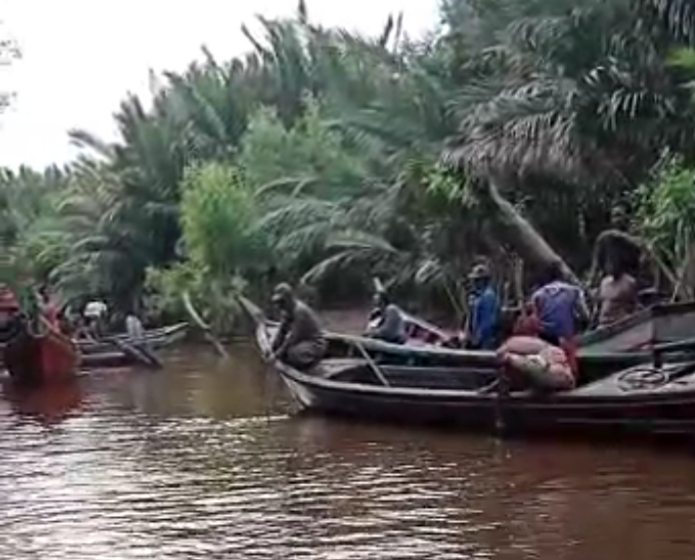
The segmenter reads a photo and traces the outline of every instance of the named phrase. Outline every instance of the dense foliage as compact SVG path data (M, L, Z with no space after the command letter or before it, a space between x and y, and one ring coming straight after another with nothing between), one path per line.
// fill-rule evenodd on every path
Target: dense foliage
M441 5L442 29L415 43L401 34L401 20L389 19L380 37L368 38L311 24L303 1L294 20L262 21L265 37L255 38L244 28L252 48L246 56L222 63L207 53L182 74L167 74L154 84L152 105L130 96L117 112L120 140L110 145L84 131L73 131L73 140L86 148L84 156L63 170L5 172L0 178L4 238L15 271L57 283L66 299L101 295L120 308L146 296L167 312L181 311L180 293L186 290L221 329L234 313L233 290L263 293L280 278L312 286L325 302L363 295L371 275L379 275L415 300L457 309L466 270L483 255L493 261L500 278L511 278L519 256L530 269L559 255L577 274L585 270L595 236L607 223L611 202L631 203L636 227L683 285L694 240L693 139L695 113L692 92L695 28L691 5L685 0L495 0L445 0Z

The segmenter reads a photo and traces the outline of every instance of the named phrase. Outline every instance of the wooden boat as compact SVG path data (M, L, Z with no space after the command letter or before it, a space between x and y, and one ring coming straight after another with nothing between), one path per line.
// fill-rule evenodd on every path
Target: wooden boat
M579 347L578 358L581 381L589 381L600 378L609 372L627 368L652 359L652 348L656 345L673 342L695 336L695 301L677 304L657 305L639 312L610 326L585 333L578 340ZM325 332L328 343L327 358L363 358L365 352L378 363L426 367L466 367L468 371L495 370L497 366L494 352L453 349L423 342L423 334L403 345L389 343L375 339L339 333ZM240 298L240 302L250 317L256 322L264 322L272 335L278 324L267 321L261 309L245 298ZM418 319L419 331L429 330L433 333L430 340L444 332ZM690 354L695 354L695 350L687 349L683 358ZM412 316L407 316L407 322L413 321Z
M21 384L34 385L51 384L71 380L76 377L80 361L80 354L78 348L71 339L51 329L45 329L41 334L34 334L27 328L23 328L19 334L4 345L3 354L3 361L12 379Z
M326 414L411 423L449 424L465 429L490 431L503 429L508 433L529 433L588 432L599 436L620 435L668 434L692 437L695 433L695 362L673 363L660 367L648 363L621 371L592 382L580 384L575 390L545 395L531 391L495 392L485 391L498 377L489 367L477 372L471 369L442 366L429 368L391 364L378 366L370 359L327 359L311 372L305 374L275 359L272 363L295 399L303 408ZM263 354L268 355L271 339L267 325L259 322L256 332L257 342ZM694 347L692 339L687 345L665 349L675 351Z
M150 349L154 350L175 344L185 337L189 326L188 323L183 322L177 324L171 325L156 329L149 329L145 331L143 343ZM87 340L78 340L77 343L79 348L83 355L96 354L109 354L114 352L118 342L129 342L128 334L119 334L104 340L91 341Z

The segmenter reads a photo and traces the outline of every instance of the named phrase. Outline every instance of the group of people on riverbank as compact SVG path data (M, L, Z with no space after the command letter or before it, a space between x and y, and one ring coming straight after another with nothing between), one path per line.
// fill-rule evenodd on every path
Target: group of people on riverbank
M520 375L534 385L555 390L568 389L574 386L577 374L575 337L582 327L592 324L601 327L615 322L635 312L638 306L637 270L640 260L639 242L625 232L625 215L621 208L614 208L612 215L612 228L597 238L589 281L595 281L596 273L602 270L603 276L592 299L596 304L592 314L585 289L567 281L560 262L553 262L543 270L529 299L524 304L511 332L505 332L502 323L502 303L494 285L491 272L485 264L477 264L469 274L468 313L460 334L447 341L445 345L468 349L496 351L501 364ZM299 369L308 369L320 361L325 352L326 344L316 315L306 304L296 299L289 285L281 284L274 293L273 300L283 314L280 330L273 343L273 354ZM374 298L375 307L370 316L365 335L391 343L404 344L407 340L405 316L398 306L391 302L385 291L378 291Z

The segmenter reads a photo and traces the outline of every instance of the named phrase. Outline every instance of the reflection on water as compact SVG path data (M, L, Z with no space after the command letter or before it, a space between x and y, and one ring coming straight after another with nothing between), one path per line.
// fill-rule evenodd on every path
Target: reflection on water
M231 363L222 364L209 354L190 351L172 356L164 372L103 372L82 381L80 391L67 391L54 400L6 393L0 404L0 511L4 523L0 536L0 558L115 559L156 558L176 559L257 558L290 559L488 558L499 559L555 558L564 559L612 558L689 560L695 551L695 470L690 456L645 450L539 443L502 443L489 439L427 431L359 425L290 415L293 409L276 377L265 375L252 348L239 348Z

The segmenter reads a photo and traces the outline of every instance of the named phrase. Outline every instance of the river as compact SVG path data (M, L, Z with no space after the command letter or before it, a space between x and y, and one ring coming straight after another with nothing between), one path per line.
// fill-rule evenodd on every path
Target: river
M695 469L690 455L659 450L574 444L502 442L490 438L299 417L278 380L263 369L252 346L239 346L225 365L208 352L185 348L168 357L163 372L104 371L83 379L78 389L49 394L15 395L6 387L0 402L0 558L18 560L245 559L302 560L471 559L527 559L584 560L611 558L689 560L695 557Z

